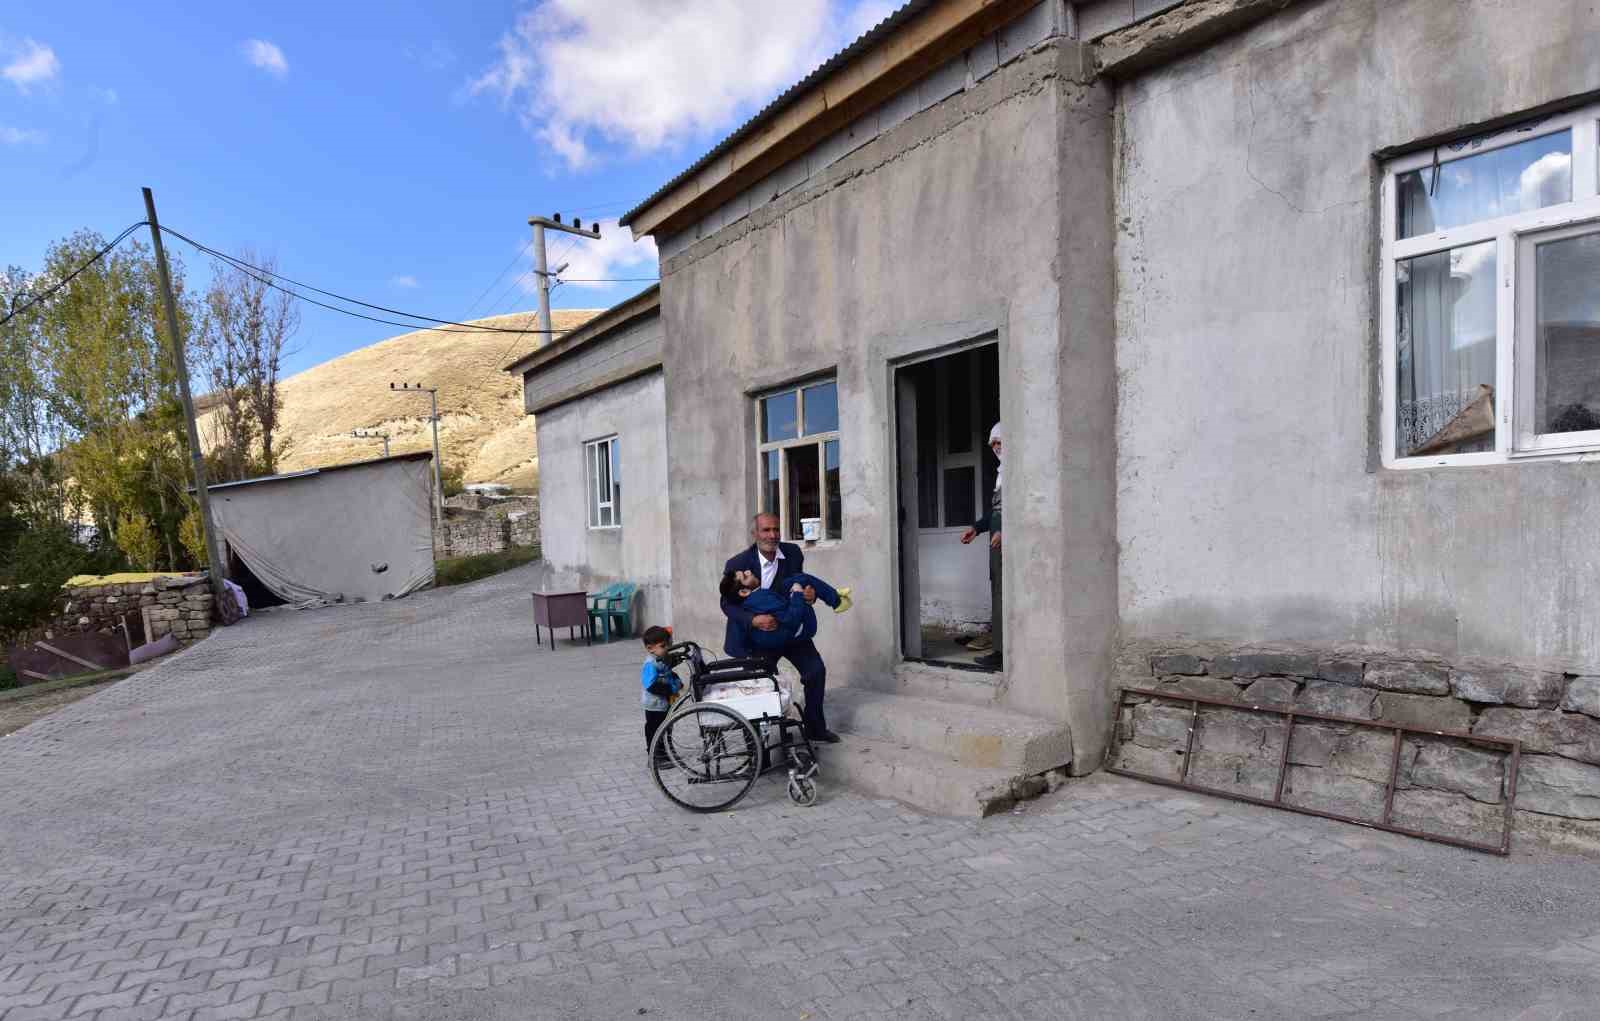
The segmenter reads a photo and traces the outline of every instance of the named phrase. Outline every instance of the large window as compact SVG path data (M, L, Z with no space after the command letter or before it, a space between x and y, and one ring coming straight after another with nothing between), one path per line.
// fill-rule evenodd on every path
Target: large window
M1383 451L1385 464L1400 468L1497 463L1520 457L1573 453L1600 448L1600 138L1600 106L1591 106L1389 162L1383 180Z
M918 527L922 529L967 528L986 510L997 466L987 446L988 431L998 418L998 348L991 344L914 365L902 370L912 374L917 391Z
M584 444L587 488L588 527L592 529L621 527L620 451L618 438L613 436Z
M838 398L835 380L808 383L764 396L757 401L758 463L760 474L760 510L778 514L783 538L794 541L838 540L842 538L842 511Z

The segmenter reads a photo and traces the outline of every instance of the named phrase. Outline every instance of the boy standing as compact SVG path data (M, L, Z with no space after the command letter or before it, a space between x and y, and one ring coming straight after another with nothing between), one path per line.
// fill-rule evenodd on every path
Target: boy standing
M644 631L642 640L648 655L641 668L642 701L645 717L645 738L648 751L657 730L668 715L672 698L681 690L682 682L663 660L671 640L671 632L661 626L651 626Z

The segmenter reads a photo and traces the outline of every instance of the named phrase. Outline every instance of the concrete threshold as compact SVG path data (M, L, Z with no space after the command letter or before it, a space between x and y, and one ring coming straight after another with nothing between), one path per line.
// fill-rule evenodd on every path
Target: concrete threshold
M831 726L844 736L843 744L823 747L823 774L871 795L892 798L933 813L971 817L989 815L1046 789L1040 775L1071 762L1071 740L1067 726L995 707L861 688L845 688L829 692L827 709Z

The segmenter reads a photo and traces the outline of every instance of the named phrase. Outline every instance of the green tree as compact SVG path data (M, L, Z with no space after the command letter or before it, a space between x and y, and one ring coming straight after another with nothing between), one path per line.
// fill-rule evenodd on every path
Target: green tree
M0 563L0 647L16 643L25 633L49 620L59 607L61 590L67 579L80 572L85 563L85 551L73 541L67 529L59 524L28 530L20 535L8 558Z
M458 464L442 466L440 478L441 489L444 497L451 497L464 492L464 467Z
M198 505L192 501L186 501L188 509L180 524L179 533L181 544L195 565L201 568L209 567L209 559Z
M154 570L157 557L160 551L160 540L147 518L135 511L124 511L118 515L116 539L118 545L133 564L148 570Z
M219 262L204 300L204 323L199 340L215 410L213 418L217 452L224 479L236 480L250 475L273 474L284 451L278 433L282 404L279 381L283 359L300 322L299 309L291 295L271 288L267 275ZM244 248L238 260L274 272L276 263Z

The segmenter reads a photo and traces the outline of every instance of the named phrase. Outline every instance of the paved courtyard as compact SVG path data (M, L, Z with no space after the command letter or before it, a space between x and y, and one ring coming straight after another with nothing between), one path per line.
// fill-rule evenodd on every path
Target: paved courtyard
M527 603L533 567L480 583L393 602L257 618L0 740L0 1018L134 1018L839 1018L1596 1017L1600 1006L1600 868L1594 861L1520 850L1510 861L1103 776L1075 782L1018 812L980 822L944 820L826 786L816 808L794 809L770 777L730 814L689 816L663 800L644 771L636 681L639 646L534 648Z

